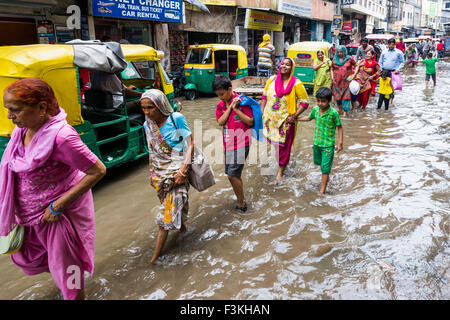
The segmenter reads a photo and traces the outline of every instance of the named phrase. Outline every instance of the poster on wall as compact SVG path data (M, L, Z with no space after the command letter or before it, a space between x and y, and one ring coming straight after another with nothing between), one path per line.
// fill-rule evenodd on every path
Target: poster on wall
M56 42L53 23L51 21L47 20L39 20L36 25L39 42L41 44L55 44Z
M245 23L244 28L249 29L265 30L276 31L282 31L284 16L267 12L259 11L250 9L246 9Z
M121 1L103 0L105 1L97 0L93 0L92 3L93 15L98 16L116 18L123 18L143 20L148 20L170 22L176 22L183 23L183 0L133 0Z
M352 31L352 21L350 20L348 21L343 21L341 31L345 33L351 33Z

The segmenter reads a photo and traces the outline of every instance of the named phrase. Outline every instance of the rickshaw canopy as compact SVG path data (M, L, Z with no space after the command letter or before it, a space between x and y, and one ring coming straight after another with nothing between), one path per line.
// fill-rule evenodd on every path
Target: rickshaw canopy
M11 46L0 47L0 91L2 96L0 100L0 136L10 137L15 125L7 117L7 110L3 104L3 99L4 89L12 83L23 78L31 77L41 79L49 84L54 91L59 104L67 112L67 121L72 125L83 124L83 119L81 113L80 98L77 77L77 68L74 64L74 51L71 45L62 44L60 45L37 44L35 45Z
M332 44L328 42L322 41L304 41L302 42L298 42L293 44L289 46L289 51L313 51L318 52L316 51L320 50L324 51L326 55L328 55L328 51L332 46Z
M3 95L5 87L20 79L30 77L41 79L49 84L54 91L59 104L66 112L68 124L74 126L84 123L81 113L81 100L78 79L78 67L115 73L119 72L125 69L127 65L126 61L149 60L158 60L158 52L151 47L143 45L120 45L117 49L120 53L114 52L100 43L93 44L88 41L76 44L42 44L0 47L0 91L1 95L0 100L0 136L9 137L14 129L14 124L7 117L7 110L3 105ZM85 56L89 54L103 55L93 59L83 59L76 61L76 56ZM171 83L162 82L164 91L172 92Z

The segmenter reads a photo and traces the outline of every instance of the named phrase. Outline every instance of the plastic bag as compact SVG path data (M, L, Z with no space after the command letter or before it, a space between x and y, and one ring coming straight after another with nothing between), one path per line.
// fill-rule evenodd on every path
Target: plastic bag
M400 73L396 74L397 73L392 72L391 77L391 82L394 89L395 90L402 90L402 80L401 75Z
M349 85L350 92L354 95L358 95L358 94L360 90L360 85L358 81L354 80L352 80Z

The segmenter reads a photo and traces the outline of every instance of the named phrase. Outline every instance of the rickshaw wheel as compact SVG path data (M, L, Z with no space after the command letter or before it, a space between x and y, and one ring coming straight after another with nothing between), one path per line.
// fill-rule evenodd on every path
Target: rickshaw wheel
M191 100L191 101L196 99L197 97L197 92L194 90L188 90L185 92L185 96L187 100Z

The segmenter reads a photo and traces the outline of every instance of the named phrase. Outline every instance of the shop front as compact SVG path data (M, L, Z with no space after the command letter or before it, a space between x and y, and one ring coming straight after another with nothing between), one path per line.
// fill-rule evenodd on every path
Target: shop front
M186 58L187 49L189 45L218 43L225 44L233 44L233 38L236 1L210 1L202 0L203 3L208 5L209 13L204 12L193 6L186 5L185 16L185 24L169 24L169 31L170 53L171 58L172 70L175 71L183 66Z
M46 20L46 16L50 16L50 10L58 4L57 0L42 0L38 1L26 0L16 0L14 1L0 1L0 45L15 45L36 44L40 42L40 38L38 34L39 25L41 21ZM46 33L48 32L51 37L55 37L53 26L50 20L51 28L50 30L45 29ZM45 31L42 27L40 31Z
M284 56L283 48L284 40L284 34L283 30L284 16L272 12L246 8L239 8L237 23L235 30L235 43L240 45L246 49L248 60L249 68L253 68L250 66L256 66L257 60L257 49L262 40L263 35L267 33L271 36L271 40L275 48L275 55L278 59Z

